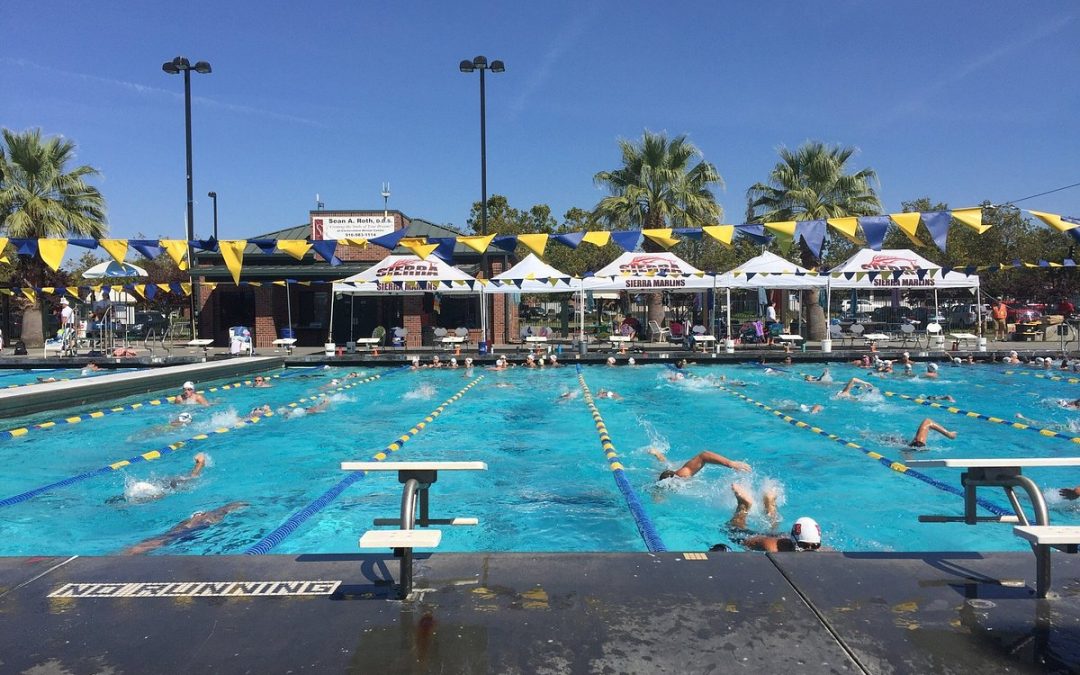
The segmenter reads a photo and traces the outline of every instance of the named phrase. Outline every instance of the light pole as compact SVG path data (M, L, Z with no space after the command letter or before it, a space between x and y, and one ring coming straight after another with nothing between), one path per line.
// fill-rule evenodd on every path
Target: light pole
M209 191L208 196L213 200L213 236L216 241L218 238L218 222L217 195L216 191Z
M193 195L191 121L191 106L190 75L192 70L201 74L208 74L212 72L211 65L205 61L199 61L192 65L186 57L179 56L162 64L162 70L166 73L172 75L184 73L186 161L187 187L187 232L188 246L189 276L192 288L191 299L192 337L197 337L196 322L196 296L193 275L194 265L193 250L190 243L194 238L193 209L194 200Z
M505 71L505 64L500 60L494 60L489 63L485 56L477 56L471 60L462 60L459 64L460 71L464 73L471 73L478 70L480 75L480 126L481 148L481 177L482 191L481 214L481 235L487 235L487 200L486 177L486 104L485 71L490 69L494 73L501 73ZM481 266L485 276L490 278L487 261L486 249L482 255Z

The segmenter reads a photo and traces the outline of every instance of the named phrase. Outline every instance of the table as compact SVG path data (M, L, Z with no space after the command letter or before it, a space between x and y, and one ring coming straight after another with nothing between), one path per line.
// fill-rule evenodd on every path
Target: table
M531 349L545 349L550 353L550 346L548 346L548 336L543 336L531 335L525 337L525 344Z
M966 348L968 341L976 340L977 342L978 337L976 334L965 332L958 332L956 333L950 333L949 336L955 341L959 343L963 343Z
M981 522L1019 522L1022 527L1031 525L1013 490L1017 487L1024 489L1031 503L1037 526L1049 526L1049 517L1047 508L1041 489L1029 478L1022 475L1023 468L1032 467L1053 467L1080 466L1080 457L1044 458L942 459L913 460L906 463L910 468L961 468L966 470L961 476L961 483L964 489L964 515L961 519L945 516L920 516L920 522L950 522L961 521L971 525ZM977 512L977 502L976 491L977 487L999 487L1004 490L1017 517L978 517ZM1046 547L1033 544L1037 566L1037 595L1044 598L1050 586L1050 559Z
M716 337L710 334L692 334L691 337L695 349L699 343L703 353L709 350L717 342Z
M781 334L776 337L782 342L789 342L795 344L805 339L801 335L793 334Z
M465 343L467 337L454 335L448 335L437 339L443 347L443 348L449 351L456 347L459 348Z
M284 347L287 354L291 354L297 340L296 338L282 338L273 340L272 345L276 347Z
M612 348L615 349L623 349L630 343L633 338L627 335L612 334L608 338Z
M187 342L186 345L190 347L195 347L202 348L204 353L204 358L208 353L209 346L213 344L214 340L212 339L194 339Z
M861 336L868 342L885 342L889 340L890 336L884 333L865 333Z

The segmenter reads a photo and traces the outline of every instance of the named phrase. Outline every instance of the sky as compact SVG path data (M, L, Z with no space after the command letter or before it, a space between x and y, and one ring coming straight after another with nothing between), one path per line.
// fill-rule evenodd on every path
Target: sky
M459 73L458 62L480 55L506 62L506 72L486 74L488 190L520 209L546 203L558 219L571 207L591 209L607 193L592 182L595 173L620 167L619 139L639 139L645 130L689 137L725 179L717 194L726 223L744 223L747 188L767 179L780 147L795 148L809 139L858 148L850 168L877 170L885 212L901 211L901 202L927 196L953 208L1010 201L1080 182L1080 4L1061 2L739 2L550 1L533 3L368 1L305 3L189 0L185 4L6 0L0 56L0 127L68 137L78 145L77 162L101 170L96 183L107 199L110 237L184 237L186 203L183 77L165 74L160 65L178 55L212 63L212 74L191 73L196 237L212 234L211 190L218 192L219 238L245 238L306 222L318 194L328 209L382 209L381 185L391 183L390 209L464 230L472 203L480 200L479 75ZM1018 203L1026 208L1080 217L1080 186Z

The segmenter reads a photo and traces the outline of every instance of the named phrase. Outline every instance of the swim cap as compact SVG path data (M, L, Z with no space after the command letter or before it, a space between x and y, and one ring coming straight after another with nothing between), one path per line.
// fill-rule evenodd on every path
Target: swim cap
M455 357L451 357L450 359L450 363L456 365L458 363L456 358Z
M821 533L819 525L814 519L807 517L801 517L793 524L790 534L791 538L796 542L802 544L808 544L812 545L821 543Z
M467 364L471 364L473 363L473 359L470 357L466 357L465 362Z
M553 362L557 361L557 357L555 355L551 355L550 357L550 361Z
M910 356L909 352L905 351L902 355L906 358Z
M188 390L188 389L193 390L195 389L195 385L190 381L186 381L183 385L183 389Z
M530 354L529 353L526 357L526 360L529 361L534 361L535 359L534 355Z
M610 356L607 359L607 363L609 364L613 364L617 361L616 360L614 357Z
M938 367L936 363L928 363L927 368L931 371L937 371Z
M959 365L962 363L962 359L958 357L954 357L953 360L953 364L955 365Z
M1018 355L1017 351L1013 350L1009 352L1010 356L1016 356Z
M181 423L189 423L192 419L191 414L187 412L183 412L179 414L178 419Z
M1038 364L1042 364L1043 362L1043 358L1041 357L1037 357L1034 359L1034 363Z
M636 363L635 359L633 357L629 357L628 362L629 365L635 365Z

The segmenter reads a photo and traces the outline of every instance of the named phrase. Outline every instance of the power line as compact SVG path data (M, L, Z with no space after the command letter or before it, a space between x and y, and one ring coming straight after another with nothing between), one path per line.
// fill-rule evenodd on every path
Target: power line
M1068 189L1080 186L1080 182L1078 182L1073 184L1047 191L1025 197L1018 199L1007 201L997 206L1009 205L1028 200L1034 198L1062 191Z

